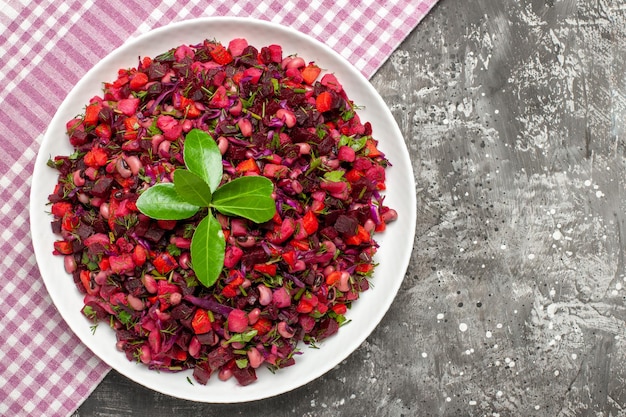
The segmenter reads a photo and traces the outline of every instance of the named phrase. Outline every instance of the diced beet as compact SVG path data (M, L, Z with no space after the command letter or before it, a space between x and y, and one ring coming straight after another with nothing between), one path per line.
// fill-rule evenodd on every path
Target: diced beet
M234 353L233 355L232 349L225 347L219 346L214 349L208 353L207 358L208 364L211 369L215 370L221 367L234 358Z
M60 234L61 232L61 220L55 220L51 222L51 228L52 232L56 234Z
M319 323L317 330L316 339L321 340L325 339L331 336L337 332L339 328L339 326L336 320L332 318L327 318Z
M201 334L196 335L197 338L199 342L203 345L215 346L219 341L219 337L217 335L214 331L210 330L209 332Z
M110 177L101 177L96 180L96 182L91 190L91 194L96 197L103 197L107 196L110 188L114 180Z
M317 144L317 152L320 154L326 154L330 153L333 149L335 145L335 141L332 137L328 136L325 138Z
M332 240L338 237L339 236L338 232L335 228L331 226L326 226L328 227L324 227L320 232L320 235L327 239Z
M134 277L129 277L123 284L125 288L128 293L138 297L146 294L146 291L141 279Z
M250 384L257 380L256 372L253 368L247 367L242 369L235 367L232 371L235 378L240 385L245 386Z
M162 238L166 232L162 229L157 227L151 227L144 233L143 237L149 241L155 243L159 242Z
M187 318L189 318L195 310L195 307L192 306L186 303L182 303L172 308L171 313L172 318L177 320L181 320Z
M193 372L193 376L196 381L202 385L206 385L211 376L214 370L207 366L206 362L197 362L194 368Z
M268 255L262 248L256 247L249 250L244 251L243 255L241 259L241 263L247 267L251 267L256 264L265 263L268 259Z
M82 240L86 240L88 237L94 234L94 228L84 223L80 223L78 227L74 231L78 237Z
M358 222L356 218L347 216L342 214L338 216L335 222L334 227L339 233L348 236L354 236L357 231Z

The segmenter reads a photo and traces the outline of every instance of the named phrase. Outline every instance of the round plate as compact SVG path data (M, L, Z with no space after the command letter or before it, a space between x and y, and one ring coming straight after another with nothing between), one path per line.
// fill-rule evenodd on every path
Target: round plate
M415 232L416 204L414 177L410 160L402 135L391 113L379 95L363 75L329 47L297 31L265 21L229 17L195 19L168 25L131 40L110 54L89 71L70 92L57 111L44 137L34 168L30 201L31 229L36 258L46 287L60 314L80 340L107 364L135 382L161 393L193 401L219 403L234 403L263 399L295 389L319 377L337 365L360 346L381 320L391 304L401 284L409 262ZM379 264L371 281L373 285L353 305L347 314L350 323L342 327L337 334L319 344L319 349L312 349L301 343L302 355L297 356L295 365L272 373L263 367L257 371L258 381L245 387L236 385L234 378L224 383L214 376L206 386L189 382L191 371L177 373L155 372L142 365L127 360L126 356L115 348L115 333L103 324L92 334L89 322L81 315L82 297L75 287L71 278L64 270L62 257L52 255L53 242L59 238L51 232L49 209L46 203L57 181L57 172L46 165L48 159L57 155L70 155L73 150L65 135L65 123L76 115L81 113L91 97L102 94L102 82L115 80L118 69L136 67L139 55L153 57L182 44L197 44L206 39L215 39L227 45L232 38L243 38L258 48L272 44L281 44L284 56L296 54L335 74L354 103L365 108L358 112L362 121L370 121L380 149L385 153L392 165L387 171L387 187L385 204L397 210L400 218L376 238L380 245L376 260Z

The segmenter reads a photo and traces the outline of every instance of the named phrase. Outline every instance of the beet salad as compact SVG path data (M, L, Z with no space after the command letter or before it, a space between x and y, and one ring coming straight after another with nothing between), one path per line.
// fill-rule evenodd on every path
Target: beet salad
M53 230L59 237L51 251L64 258L64 267L85 299L81 313L92 323L93 331L109 331L99 326L111 327L116 334L117 348L130 359L158 371L192 370L196 382L204 385L214 373L221 380L233 378L243 386L256 381L256 370L262 366L275 370L295 364L303 346L312 346L350 324L345 313L368 287L375 267L376 237L398 214L384 205L385 169L390 164L378 147L370 123L359 120L358 107L348 98L338 78L298 55L284 56L279 44L256 48L240 37L225 44L209 40L168 50L159 56L139 58L136 68L120 69L115 80L103 83L103 93L85 103L84 112L66 123L67 136L75 152L51 158L48 165L58 170L58 183L49 198Z

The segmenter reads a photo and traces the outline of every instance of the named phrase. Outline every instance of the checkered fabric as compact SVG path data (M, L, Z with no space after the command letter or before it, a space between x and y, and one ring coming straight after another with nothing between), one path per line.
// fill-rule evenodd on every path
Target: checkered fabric
M92 66L126 40L171 22L206 16L247 16L284 24L321 40L345 57L367 77L371 76L438 0L324 0L315 2L298 0L268 1L185 1L89 0L73 1L9 0L0 6L0 101L0 214L3 278L0 287L0 334L2 338L0 356L0 416L47 416L71 414L92 391L110 369L97 358L73 335L56 310L44 287L33 253L28 218L28 196L35 157L47 125L70 89Z

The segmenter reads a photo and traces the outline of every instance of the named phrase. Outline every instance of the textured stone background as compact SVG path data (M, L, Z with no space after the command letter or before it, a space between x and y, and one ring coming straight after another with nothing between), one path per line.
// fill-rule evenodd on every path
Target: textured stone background
M397 298L380 326L359 349L337 368L306 386L276 398L242 405L209 405L177 400L145 389L112 372L74 416L332 416L626 416L626 273L624 263L625 211L626 35L626 5L623 1L585 0L442 0L371 81L389 105L404 134L412 159L417 184L418 210L416 241L411 264Z

